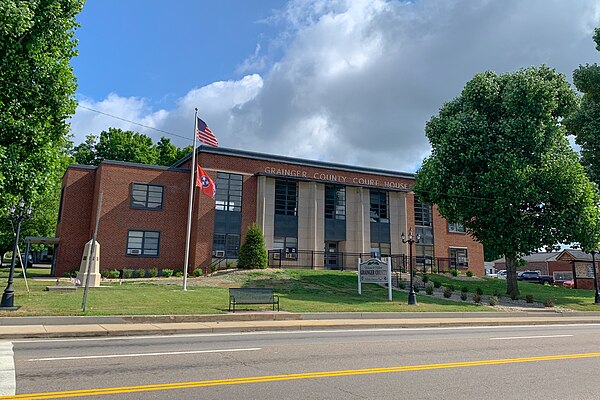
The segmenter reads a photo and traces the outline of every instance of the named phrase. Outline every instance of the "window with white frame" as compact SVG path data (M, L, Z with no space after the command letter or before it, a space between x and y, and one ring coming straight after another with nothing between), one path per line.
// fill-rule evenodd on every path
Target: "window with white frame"
M452 233L465 233L466 231L465 227L461 224L457 223L448 223L448 231Z

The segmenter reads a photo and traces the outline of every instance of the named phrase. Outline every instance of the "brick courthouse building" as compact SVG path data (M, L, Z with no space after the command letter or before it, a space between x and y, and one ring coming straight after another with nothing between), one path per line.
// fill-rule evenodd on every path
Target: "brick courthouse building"
M197 151L198 164L216 181L217 190L215 202L196 190L194 201L189 270L200 267L206 270L211 265L225 259L235 262L237 251L249 226L256 222L262 228L271 267L356 268L357 257L390 256L397 262L409 254L408 245L401 242L401 235L411 229L421 235L421 242L413 247L416 266L429 269L467 268L477 275L484 275L483 247L465 233L460 225L450 224L439 215L435 207L419 203L409 189L415 180L413 174L343 165L229 149L200 146ZM99 194L103 194L97 238L101 246L100 269L149 268L183 270L191 159L191 155L170 167L154 166L105 160L98 166L71 165L64 174L57 230L58 244L55 276L79 268L85 243L90 240L95 223Z

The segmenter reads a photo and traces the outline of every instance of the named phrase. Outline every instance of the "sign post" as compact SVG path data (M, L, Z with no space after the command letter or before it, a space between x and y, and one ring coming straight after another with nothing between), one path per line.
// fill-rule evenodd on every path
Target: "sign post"
M358 263L358 290L359 294L362 294L362 283L387 283L388 287L388 295L389 301L392 301L391 263L389 256L387 262L378 259L372 258L362 263L361 262L360 257Z

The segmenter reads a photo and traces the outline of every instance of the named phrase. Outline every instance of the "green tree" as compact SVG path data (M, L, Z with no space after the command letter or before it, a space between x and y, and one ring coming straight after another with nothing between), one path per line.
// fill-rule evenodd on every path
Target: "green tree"
M239 251L238 259L237 268L251 269L256 268L266 268L268 264L267 253L264 242L263 234L261 228L256 224L254 224L248 229L245 240Z
M597 64L587 65L581 65L573 73L573 81L578 90L583 93L580 107L571 117L566 120L566 124L570 132L576 135L575 138L577 144L581 146L581 161L591 179L596 183L600 183L600 68ZM594 38L596 45L596 49L600 51L600 28L596 28Z
M149 136L131 131L124 131L118 128L109 128L108 131L101 131L98 142L95 146L96 154L96 159L98 163L104 160L109 160L126 161L145 164L156 164L157 157L157 153L152 140Z
M151 137L132 131L126 131L116 128L109 128L108 131L102 131L99 137L92 134L86 136L86 140L72 149L70 153L76 163L90 165L98 165L104 160L126 161L146 164L170 166L191 152L193 146L187 146L183 148L179 148L172 144L169 138L163 137L154 145Z
M0 212L5 215L8 205L17 203L20 197L33 204L52 190L53 186L48 184L52 178L62 174L62 160L66 157L65 150L69 126L66 121L75 111L76 103L74 96L76 85L70 61L77 53L74 32L76 26L75 17L83 6L83 0L47 0L25 1L6 0L0 2L0 193Z
M560 243L579 242L585 250L598 244L598 195L595 185L589 181L575 153L566 140L566 129L560 122L576 109L578 99L564 77L548 67L543 66L500 75L490 72L477 75L467 83L460 96L444 105L437 116L431 117L426 126L426 134L432 146L432 155L425 160L416 177L415 193L424 201L438 205L440 213L450 221L461 223L489 252L505 255L507 262L507 294L518 295L516 268L522 256L538 249Z
M72 149L71 154L77 164L90 165L96 165L98 164L95 147L97 140L97 136L90 134L86 136L86 140Z

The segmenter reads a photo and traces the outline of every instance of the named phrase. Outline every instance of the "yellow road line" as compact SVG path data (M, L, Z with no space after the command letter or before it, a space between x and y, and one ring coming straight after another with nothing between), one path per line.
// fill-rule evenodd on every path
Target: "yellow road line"
M154 384L138 386L129 386L55 392L47 392L17 395L13 396L0 396L0 399L49 399L130 393L165 390L245 384L320 378L400 372L469 367L518 363L572 359L600 357L600 353L585 353L581 354L572 354L530 357L487 360L406 366L402 366L348 370L340 370L277 375L271 376L260 376L241 378L232 378L217 380L210 380L191 382L184 382L165 384Z

